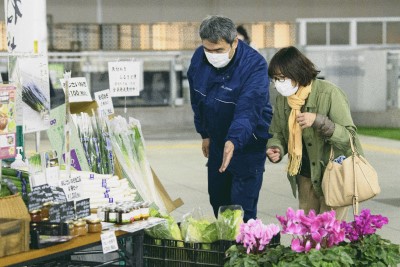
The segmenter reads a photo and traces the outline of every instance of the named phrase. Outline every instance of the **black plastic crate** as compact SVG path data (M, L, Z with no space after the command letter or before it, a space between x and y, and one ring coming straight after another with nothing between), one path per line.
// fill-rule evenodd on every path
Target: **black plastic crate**
M181 241L154 238L146 234L145 233L143 245L143 261L145 267L176 267L223 266L226 258L225 253L228 248L235 244L235 241L220 240L213 243L188 243ZM279 234L271 240L270 246L275 246L280 244L280 236Z

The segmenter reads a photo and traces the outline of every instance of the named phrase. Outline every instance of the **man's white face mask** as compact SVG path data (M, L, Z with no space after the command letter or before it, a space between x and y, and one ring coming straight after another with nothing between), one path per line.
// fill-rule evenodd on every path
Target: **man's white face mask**
M274 83L277 90L280 94L287 97L288 96L290 96L296 93L298 89L298 86L293 86L292 83L291 79L287 78L283 81L276 80Z
M225 53L212 53L205 51L204 50L207 59L211 65L212 64L215 68L221 68L227 66L230 61L229 54L231 50L231 49Z

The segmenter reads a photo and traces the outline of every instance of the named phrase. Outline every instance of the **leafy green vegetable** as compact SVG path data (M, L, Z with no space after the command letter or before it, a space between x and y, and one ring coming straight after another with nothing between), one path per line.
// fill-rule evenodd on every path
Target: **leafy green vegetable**
M218 239L223 240L235 240L237 235L238 236L241 223L243 223L243 209L239 206L236 205L232 206L227 206L223 209L222 206L218 215Z
M182 240L181 232L178 225L172 216L168 215L164 215L160 213L160 212L153 208L150 208L150 216L153 217L162 218L166 220L165 223L159 224L146 230L146 233L154 238L165 239L178 240Z
M186 221L181 225L182 236L184 237L184 242L197 243L211 243L218 240L217 226L216 222L211 223L209 220L203 218L201 219L196 219L192 217L188 217Z

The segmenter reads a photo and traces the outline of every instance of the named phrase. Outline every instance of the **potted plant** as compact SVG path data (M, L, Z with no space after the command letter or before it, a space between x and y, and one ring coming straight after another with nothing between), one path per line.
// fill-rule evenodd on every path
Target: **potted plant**
M345 229L345 235L349 242L343 245L351 248L351 255L355 266L396 266L400 261L400 256L399 245L391 243L390 241L382 238L376 233L377 229L381 229L384 225L388 224L388 218L380 215L371 215L370 210L366 209L361 211L360 215L356 215L353 221L349 223L343 222L341 226Z
M236 240L238 244L233 246L227 250L227 260L225 266L309 266L335 266L339 267L346 266L396 266L400 261L400 254L399 245L393 244L389 241L381 238L375 231L388 223L388 219L380 215L371 215L369 210L363 210L360 215L356 216L353 222L341 222L335 219L335 210L316 215L312 210L307 216L302 209L295 211L289 207L285 216L276 216L282 227L281 234L289 234L293 237L290 246L279 245L274 247L269 246L263 242L262 247L252 233L244 230L253 228L249 225L243 224L241 231ZM257 224L262 224L260 220Z

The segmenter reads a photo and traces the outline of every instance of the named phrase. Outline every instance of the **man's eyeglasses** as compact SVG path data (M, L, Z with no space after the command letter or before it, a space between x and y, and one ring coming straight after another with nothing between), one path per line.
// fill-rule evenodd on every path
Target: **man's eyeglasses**
M272 78L273 83L274 82L279 81L280 82L284 82L286 78L283 76L276 76Z

